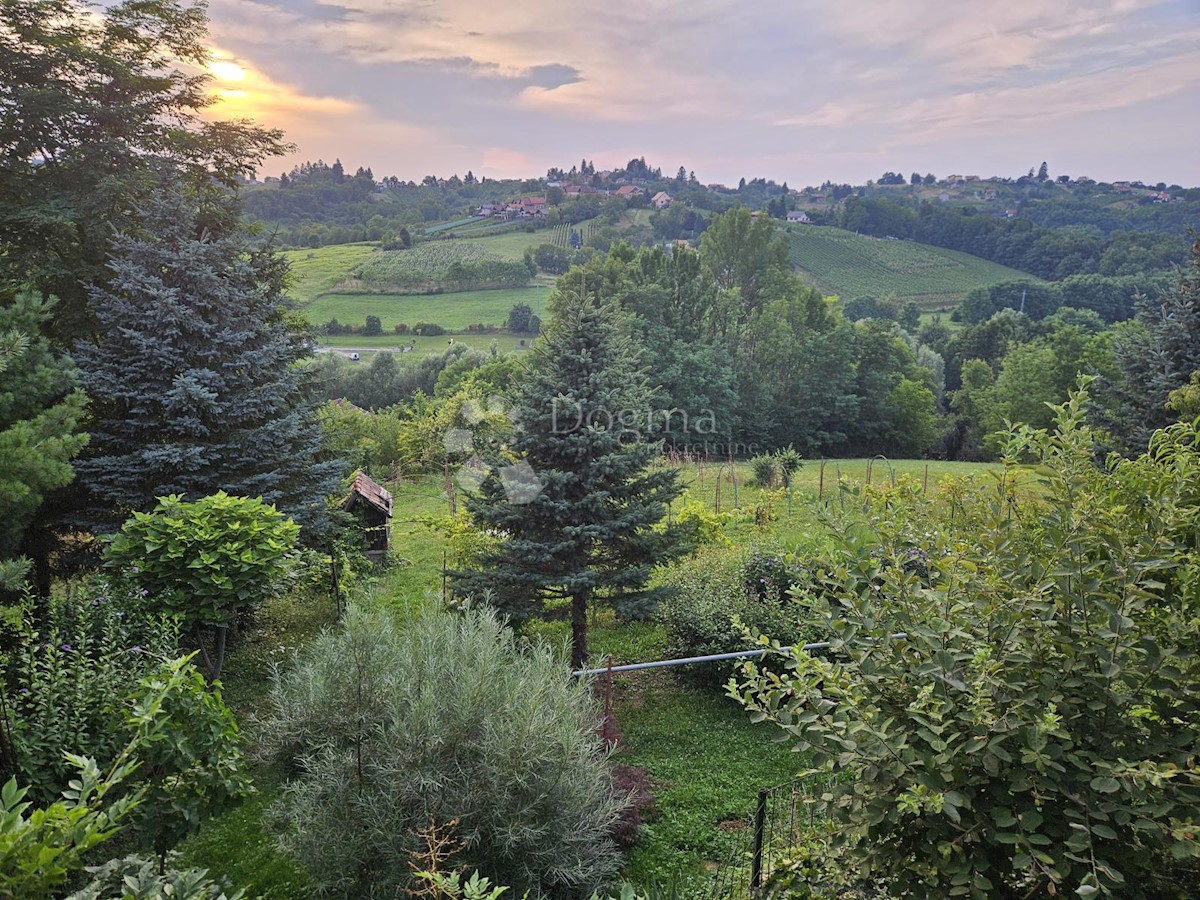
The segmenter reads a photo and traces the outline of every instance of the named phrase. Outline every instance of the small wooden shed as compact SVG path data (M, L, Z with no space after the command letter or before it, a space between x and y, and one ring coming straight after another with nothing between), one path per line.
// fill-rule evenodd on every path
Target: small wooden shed
M343 504L343 509L356 514L363 524L363 530L366 537L366 556L377 562L382 561L386 556L388 549L389 522L393 512L393 498L389 492L360 470L355 476L349 496Z

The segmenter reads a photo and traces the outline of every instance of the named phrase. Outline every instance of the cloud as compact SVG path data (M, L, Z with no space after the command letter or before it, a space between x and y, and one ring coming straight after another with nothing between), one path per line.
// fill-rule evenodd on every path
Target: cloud
M964 0L950 8L941 0L859 0L835 5L819 0L762 0L733 7L723 0L614 0L586 17L567 16L557 0L483 4L473 0L210 0L215 37L264 81L224 87L231 92L262 87L254 97L229 95L268 124L279 124L325 154L382 152L376 171L400 170L409 177L467 169L530 174L586 156L597 160L641 155L672 170L681 162L709 181L728 181L760 174L792 181L877 177L872 160L898 149L913 148L911 165L925 169L935 141L961 156L1002 143L1061 133L1066 148L1085 117L1111 117L1112 159L1132 159L1136 136L1116 123L1146 120L1145 104L1168 100L1198 85L1200 25L1193 0L1003 0ZM1198 169L1193 156L1182 146L1157 148L1154 159L1177 159L1175 181ZM1183 109L1161 127L1200 139ZM1095 149L1075 136L1081 152Z
M225 51L218 49L213 51L213 63L208 67L212 80L210 89L216 101L208 111L217 118L259 118L273 122L279 119L291 121L304 117L350 117L361 114L364 110L360 104L345 98L326 96L309 96L286 84L276 82L247 60L237 58Z
M895 133L930 138L952 131L963 132L1005 127L1014 128L1040 127L1090 113L1111 112L1200 87L1200 68L1191 55L1180 55L1133 67L1114 68L1104 72L1076 76L1046 84L962 91L903 102L856 100L826 103L810 112L776 120L774 125L815 128L855 125L886 126Z

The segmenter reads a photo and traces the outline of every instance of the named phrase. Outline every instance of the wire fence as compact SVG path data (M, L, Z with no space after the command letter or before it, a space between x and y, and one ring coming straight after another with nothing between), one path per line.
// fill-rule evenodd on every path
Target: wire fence
M792 849L826 821L820 802L821 794L836 778L827 774L815 774L759 791L755 805L746 820L747 827L741 830L740 837L726 859L720 863L714 875L708 895L713 900L741 900L756 896L771 876L789 857Z

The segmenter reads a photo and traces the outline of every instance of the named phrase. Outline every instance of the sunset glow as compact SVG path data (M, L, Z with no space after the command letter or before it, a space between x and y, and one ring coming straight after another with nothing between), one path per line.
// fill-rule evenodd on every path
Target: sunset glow
M1200 164L1189 148L1200 142L1200 124L1189 108L1200 85L1200 10L1192 0L1078 0L1055 6L1029 0L1000 4L968 0L948 20L937 0L898 5L879 0L832 6L815 0L770 0L746 6L707 0L686 6L617 0L588 22L565 21L553 0L490 5L451 0L432 5L414 0L212 0L212 33L221 50L209 68L223 104L285 130L299 152L285 163L336 157L408 178L473 170L490 176L535 175L586 156L605 168L642 155L665 167L687 166L708 182L760 176L795 182L864 181L892 169L1018 175L1042 160L1096 177L1200 181ZM529 171L510 169L518 158Z

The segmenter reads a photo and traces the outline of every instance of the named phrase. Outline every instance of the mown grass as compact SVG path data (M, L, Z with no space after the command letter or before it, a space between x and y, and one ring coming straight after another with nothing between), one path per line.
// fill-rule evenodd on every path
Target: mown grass
M523 260L525 250L551 240L551 233L547 228L530 232L522 230L504 232L489 236L470 237L468 232L463 232L461 237L455 238L456 242L478 245L482 249L501 258L515 261Z
M528 348L535 338L498 332L493 334L479 334L459 333L433 337L416 337L409 335L386 335L378 337L366 337L353 335L323 336L319 339L319 348L347 353L352 349L365 352L396 351L399 365L411 365L429 353L441 353L453 344L461 344L482 352L489 352L493 341L499 353L522 352ZM400 353L401 347L412 346L412 351Z
M462 331L475 324L504 326L511 308L518 303L528 304L536 315L545 319L549 291L546 286L423 295L402 295L324 294L307 305L303 311L308 321L319 326L335 318L342 324L363 325L368 315L379 316L385 332L391 332L397 324L433 323L451 331Z

